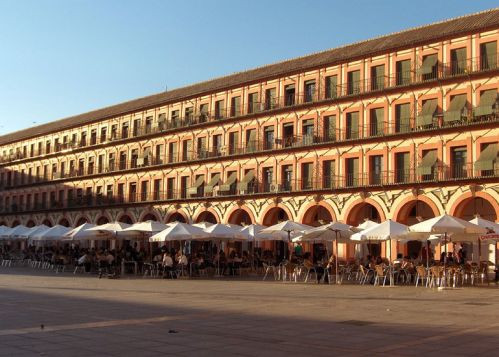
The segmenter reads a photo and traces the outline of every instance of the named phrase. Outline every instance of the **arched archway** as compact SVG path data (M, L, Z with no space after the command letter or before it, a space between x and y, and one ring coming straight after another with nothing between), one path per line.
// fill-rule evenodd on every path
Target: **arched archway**
M86 223L88 223L88 219L84 217L81 217L77 220L76 227L78 227L83 224Z
M357 226L365 220L368 219L377 222L381 222L382 218L382 214L373 204L366 202L362 202L353 206L348 213L346 217L346 223L353 226Z
M333 218L330 212L324 207L320 205L315 205L309 208L308 208L303 217L302 223L312 226L319 226L333 221Z
M44 219L42 222L42 224L46 225L47 227L51 227L53 226L52 222L48 219Z
M133 224L133 222L132 218L128 215L127 214L123 214L118 220L119 222L129 224Z
M66 218L63 218L59 220L58 224L65 227L70 227L70 223L69 222Z
M145 222L146 221L159 221L157 217L154 213L148 213L144 215L141 221Z
M20 222L16 220L12 222L11 227L13 228L21 224L20 223Z
M4 226L7 227L7 223L5 221L1 221L0 224L0 226Z
M228 223L232 224L245 225L249 225L253 223L252 219L249 213L245 210L241 208L238 208L230 214L229 218Z
M176 222L187 223L186 219L185 218L182 214L178 212L173 212L167 219L167 223Z
M494 222L498 219L496 211L492 203L486 199L482 197L470 197L465 199L458 203L452 214L457 217L468 221L476 217L477 215L484 219Z
M33 220L29 220L26 224L26 227L30 228L35 226L36 225L34 221Z
M426 202L419 200L414 199L404 203L402 205L396 212L394 216L395 220L400 223L407 225L412 225L431 218L435 217L439 212L435 212L436 207L432 207Z
M216 218L214 214L212 212L208 211L202 211L198 216L196 220L196 223L205 222L213 223L214 224L218 223Z
M109 223L109 219L107 217L103 216L102 216L98 218L96 222L97 225L102 225L108 223Z
M283 208L279 207L274 207L269 210L266 213L263 219L263 225L268 226L270 226L278 223L282 221L288 220L290 219L288 214L287 213Z

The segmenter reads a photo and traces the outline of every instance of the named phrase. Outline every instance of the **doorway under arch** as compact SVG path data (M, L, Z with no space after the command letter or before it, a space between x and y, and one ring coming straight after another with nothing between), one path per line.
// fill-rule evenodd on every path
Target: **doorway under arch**
M174 213L169 216L171 217L168 217L167 222L168 223L174 222L187 223L183 215L177 212Z
M107 217L103 216L102 216L98 218L96 222L97 225L101 225L109 223L109 219Z
M70 227L70 223L69 222L66 218L63 218L59 220L58 224L65 227Z
M29 220L26 224L26 227L31 228L35 226L36 225L34 221L33 220Z
M51 221L48 219L46 219L42 221L42 224L48 226L46 227L51 227L53 226Z
M145 215L142 219L142 221L158 221L158 219L156 215L152 213L149 213Z
M243 225L249 225L253 223L253 222L249 214L246 210L240 208L232 212L232 213L229 217L228 223L232 224Z
M381 222L381 215L377 208L373 205L367 202L363 202L354 206L350 211L346 219L346 223L353 226L357 226L363 222L367 219L371 220L375 222Z
M466 199L459 203L454 212L454 216L468 221L478 216L484 219L494 222L498 219L496 212L493 206L487 199L480 197L471 197Z
M129 215L125 214L121 216L118 221L122 223L129 224L133 224L133 220L132 219Z
M274 207L269 210L265 215L263 219L263 225L268 226L270 226L278 223L282 221L289 220L289 217L285 210L279 207Z
M413 200L404 204L400 209L395 220L400 223L407 225L412 225L431 218L435 217L435 213L428 203L420 200Z
M196 223L206 222L215 224L218 223L216 218L214 214L212 212L206 211L202 211L198 216L196 220Z
M86 218L82 217L80 218L79 218L76 224L76 227L78 227L83 224L88 223L88 220Z
M303 217L303 223L312 226L318 226L323 225L329 223L333 221L333 219L329 211L325 207L318 205L309 208L305 213Z

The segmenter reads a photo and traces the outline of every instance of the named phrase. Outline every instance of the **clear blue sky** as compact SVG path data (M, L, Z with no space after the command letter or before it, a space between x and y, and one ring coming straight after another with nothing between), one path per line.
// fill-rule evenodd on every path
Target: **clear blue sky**
M340 1L256 0L200 0L194 1L140 0L0 0L0 135L17 130L139 97L174 88L227 74L404 29L495 7L498 0L361 0Z

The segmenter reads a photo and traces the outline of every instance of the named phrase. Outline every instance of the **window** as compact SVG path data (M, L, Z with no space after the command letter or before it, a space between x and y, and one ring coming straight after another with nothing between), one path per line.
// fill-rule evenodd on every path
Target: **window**
M325 160L322 164L322 178L323 188L332 188L336 187L335 166L335 160Z
M167 178L167 199L172 199L176 196L174 195L175 189L175 178L170 177L172 178Z
M409 132L411 128L410 127L410 103L407 103L403 104L399 104L395 106L395 132L398 133L402 133Z
M346 139L355 139L359 138L359 112L351 112L346 114Z
M301 188L305 190L314 188L313 181L314 170L313 169L313 163L303 163L301 166L301 180L302 180L301 184Z
M183 161L187 161L191 159L192 157L192 140L186 140L182 141L182 159Z
M401 61L397 61L396 64L396 85L406 85L410 84L411 80L411 61L409 60L403 60Z
M152 131L153 117L151 116L147 116L145 122L145 134L150 134Z
M166 114L164 113L160 113L162 114L159 114L157 122L158 122L158 130L162 131L165 130L167 126L166 121Z
M48 154L50 154L51 150L51 143L49 139L46 143L45 153Z
M100 138L100 142L103 143L107 140L107 127L102 127L101 129Z
M156 145L155 150L155 163L156 165L160 165L164 163L164 145L162 144L158 144L160 145Z
M128 138L129 132L129 124L128 122L124 122L122 125L122 139L124 139Z
M117 134L118 136L117 132L118 128L116 124L115 124L111 126L111 140L116 140L117 138Z
M283 191L291 191L292 187L293 175L293 170L292 165L283 165L281 168L281 186Z
M323 130L324 140L327 141L336 141L336 115L331 115L327 116L323 116Z
M212 140L213 146L213 150L212 148L213 155L217 157L221 155L222 139L222 135L218 134L219 135L214 135Z
M348 95L359 94L360 92L360 70L358 70L354 71L348 72L347 77L347 93Z
M125 200L125 195L124 191L125 187L124 188L124 183L120 183L118 184L117 193L118 197L118 202L123 203Z
M348 187L354 186L358 186L359 182L359 159L357 158L349 158L345 160L345 185Z
M139 157L138 149L133 149L131 152L130 159L131 163L130 167L132 168L136 168L137 166L138 157Z
M384 131L384 108L374 108L370 110L370 120L369 135L372 136L378 136L383 135Z
M437 162L437 152L436 148L431 150L424 150L422 153L422 158L417 168L417 173L421 178L421 180L426 181L435 179L435 165Z
M432 126L435 113L437 109L438 104L438 100L436 99L429 99L422 102L422 108L416 119L416 125L419 127L425 127Z
M103 173L104 169L104 162L105 156L106 155L102 154L98 156L98 162L97 167L98 173Z
M421 79L424 81L428 80L432 80L438 78L438 55L436 54L432 54L423 57L423 61L421 66L418 72L422 77Z
M178 110L173 110L171 113L171 127L173 128L177 128L181 126L180 115L180 111Z
M188 183L189 176L182 176L181 179L181 198L185 198L187 197L187 193Z
M120 153L119 162L119 169L122 170L126 169L127 167L127 156L126 152L122 152Z
M88 164L87 175L90 175L94 173L94 157L90 157L88 160Z
M97 129L92 129L91 132L90 145L96 145L97 143Z
M171 163L177 162L177 143L173 142L171 142L170 144L169 142L168 153L168 162Z
M258 102L258 93L252 93L248 94L248 112L249 114L258 112L259 111Z
M239 144L239 133L237 132L230 132L229 135L229 154L231 154L232 155L237 153L239 148L238 146Z
M450 104L445 112L443 117L445 125L451 125L462 120L467 116L466 108L467 102L467 94L461 94L459 95L455 95L451 97Z
M148 196L149 181L142 181L141 184L141 201L146 201L150 198Z
M497 69L497 41L488 42L480 44L480 69L482 70Z
M295 85L293 84L289 85L286 85L284 90L285 98L285 106L291 106L295 104Z
M224 100L219 100L215 102L215 119L220 119L224 118L224 111L225 105Z
M467 178L467 148L464 146L461 147L453 147L451 150L451 178Z
M480 93L480 101L478 106L474 110L474 116L480 117L481 116L488 116L494 114L494 107L498 108L497 107L497 100L498 96L497 93L497 89L490 90L485 90Z
M250 130L246 130L246 152L251 153L256 151L257 147L256 129L248 129Z
M266 89L265 94L265 110L268 110L275 109L277 106L276 89L274 88L269 88L271 89Z
M161 186L162 180L160 179L155 179L154 181L153 188L154 192L153 193L153 199L156 200L156 201L161 199Z
M135 137L139 135L140 135L141 121L140 119L135 119L133 122L133 134L131 134Z
M490 143L485 143L481 144L481 148L479 156L477 160L474 165L477 172L481 176L494 176L497 171L496 167L498 162L497 155L498 157L498 147L499 147L497 142Z
M60 144L59 142L59 138L55 138L54 141L54 150L57 152L61 150ZM26 146L24 146L23 149L23 157L26 157Z
M207 121L208 119L208 104L201 104L199 110L199 121L202 123Z
M410 159L409 152L404 152L400 153L396 153L395 156L395 179L397 183L402 183L409 182L410 172Z
M231 98L231 113L230 111L231 117L242 115L241 114L241 98L240 96L236 96L236 97Z
M302 144L305 145L310 145L314 143L315 129L314 122L313 118L308 120L304 120L302 123Z
M115 157L114 153L110 153L109 155L109 159L108 163L109 167L108 168L111 172L115 170Z
M304 89L305 95L304 100L306 103L314 101L316 88L316 84L315 80L308 80L310 81L305 81L304 85Z
M450 69L451 75L457 75L466 73L467 67L467 59L466 48L457 48L459 49L454 49L450 51L451 59L451 67Z
M263 189L264 192L268 192L272 191L273 177L273 167L266 167L262 169Z
M275 141L274 134L274 126L266 126L268 127L264 127L264 150L269 150L274 148L274 139Z
M198 159L203 159L208 157L208 153L207 138L205 137L201 137L197 139L197 151Z
M385 66L383 65L378 65L380 66L375 66L371 68L371 90L379 90L384 89L385 85Z
M334 76L329 76L325 78L325 98L328 99L333 99L337 97L337 75L332 75Z
M191 122L193 118L194 114L194 108L192 107L188 107L186 108L185 109L185 118L186 122Z
M378 185L382 183L382 162L383 156L381 155L373 155L369 157L369 184L372 185Z
M294 146L295 142L294 130L294 126L293 123L286 123L284 124L283 125L283 137L284 145L285 147L289 147Z
M134 182L133 182L129 184L129 198L128 202L136 202L137 200L137 184Z

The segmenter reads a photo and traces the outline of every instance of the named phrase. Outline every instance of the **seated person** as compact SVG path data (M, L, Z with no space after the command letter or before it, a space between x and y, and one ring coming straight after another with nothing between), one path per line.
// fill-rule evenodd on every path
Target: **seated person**
M163 256L162 261L163 272L164 272L163 278L173 277L174 276L170 273L173 271L173 260L171 257L170 253L167 251L166 251Z

